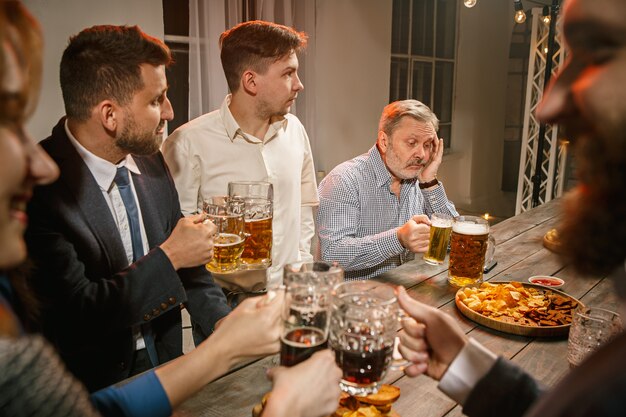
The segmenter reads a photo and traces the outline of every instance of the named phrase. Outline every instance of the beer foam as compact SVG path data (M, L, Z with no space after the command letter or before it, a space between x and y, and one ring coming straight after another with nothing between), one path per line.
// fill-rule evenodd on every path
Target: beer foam
M436 218L431 220L431 225L435 227L444 228L452 227L451 226L453 222L451 219L442 219Z
M490 231L487 224L471 223L455 222L452 230L457 233L467 235L481 235L486 234Z
M214 247L224 247L233 246L241 243L244 239L240 236L235 234L226 233L222 233L214 240Z

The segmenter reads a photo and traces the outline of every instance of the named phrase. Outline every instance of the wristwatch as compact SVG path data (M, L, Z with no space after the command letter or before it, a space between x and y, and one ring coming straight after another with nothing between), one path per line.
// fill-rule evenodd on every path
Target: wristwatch
M434 178L433 180L426 182L423 183L419 182L419 185L418 183L420 189L424 189L432 187L438 184L439 182L437 178Z

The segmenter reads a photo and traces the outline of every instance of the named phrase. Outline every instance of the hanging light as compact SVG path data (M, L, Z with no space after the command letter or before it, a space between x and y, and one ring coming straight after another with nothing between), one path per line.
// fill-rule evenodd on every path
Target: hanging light
M525 22L526 20L526 14L525 14L521 0L514 0L515 15L514 19L516 23L520 24Z
M542 10L542 15L543 15L542 19L545 24L549 24L551 19L550 12L550 10L548 6L544 6Z
M464 4L467 8L471 8L475 6L477 2L477 0L464 0Z

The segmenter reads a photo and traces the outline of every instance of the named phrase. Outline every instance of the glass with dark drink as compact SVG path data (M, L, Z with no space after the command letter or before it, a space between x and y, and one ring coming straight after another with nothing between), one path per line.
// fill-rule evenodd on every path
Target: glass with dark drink
M458 287L481 283L483 280L483 275L484 265L492 261L495 251L495 239L489 235L489 225L488 221L481 217L471 216L458 216L453 223L450 243L450 248L448 278L448 282L452 285Z
M243 253L241 257L241 264L243 269L265 269L271 266L271 252L273 240L273 229L272 225L273 215L273 186L270 182L254 181L241 181L228 183L228 190L229 198L234 201L240 201L244 203L244 212L246 239Z
M307 359L317 351L327 348L330 304L331 306L331 291L334 285L343 280L343 270L336 265L323 262L312 262L310 263L298 263L288 264L284 270L285 300L283 314L283 329L281 335L281 345L280 364L284 366L293 366Z
M392 286L372 281L352 281L339 284L334 288L332 295L332 309L329 336L329 344L335 353L336 362L343 372L340 388L351 395L364 396L377 392L387 371L391 367L395 340L399 325L398 321L400 310Z

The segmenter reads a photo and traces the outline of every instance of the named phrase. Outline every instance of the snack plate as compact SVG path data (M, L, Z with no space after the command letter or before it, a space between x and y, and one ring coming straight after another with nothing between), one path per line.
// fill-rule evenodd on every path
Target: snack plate
M459 292L463 290L460 288L455 295L455 303L460 312L465 316L471 320L486 327L503 332L522 336L541 337L560 337L568 335L570 324L553 326L529 326L504 322L483 315L467 307L459 298ZM579 300L561 291L555 289L528 283L520 283L525 287L529 287L546 292L549 291L569 299L576 301L579 305L582 304ZM512 281L487 281L492 284L505 284Z

